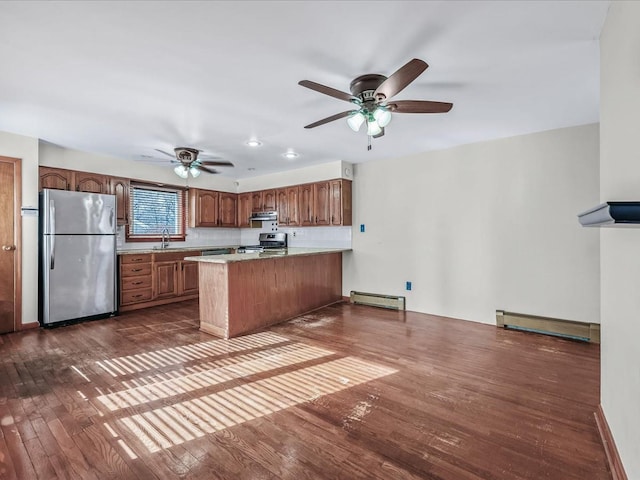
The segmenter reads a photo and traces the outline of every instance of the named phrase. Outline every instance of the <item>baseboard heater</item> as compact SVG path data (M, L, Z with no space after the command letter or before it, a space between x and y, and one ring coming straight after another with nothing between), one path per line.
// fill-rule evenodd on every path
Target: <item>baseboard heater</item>
M595 343L600 343L600 325L591 323L559 319L496 310L496 320L497 326L508 329L519 330L550 335L588 342Z
M401 296L396 296L350 291L350 303L384 308L398 310L405 310L405 297Z

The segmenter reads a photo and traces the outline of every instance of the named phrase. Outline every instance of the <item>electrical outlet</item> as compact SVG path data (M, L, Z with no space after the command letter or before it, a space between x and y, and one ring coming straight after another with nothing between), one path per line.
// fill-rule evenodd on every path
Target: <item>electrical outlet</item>
M363 233L365 232L365 224L361 224L360 227L360 232Z
M406 284L406 289L407 291L411 291L412 289L412 283L411 281L407 281Z
M297 236L296 235L296 231L293 231L292 234L293 237Z

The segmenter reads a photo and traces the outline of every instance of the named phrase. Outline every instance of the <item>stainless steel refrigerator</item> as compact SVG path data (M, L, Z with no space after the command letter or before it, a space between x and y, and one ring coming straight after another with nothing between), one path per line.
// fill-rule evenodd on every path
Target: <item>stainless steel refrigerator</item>
M115 196L111 195L44 189L40 195L40 260L40 323L45 326L82 319L113 315L117 309L116 266L116 225Z

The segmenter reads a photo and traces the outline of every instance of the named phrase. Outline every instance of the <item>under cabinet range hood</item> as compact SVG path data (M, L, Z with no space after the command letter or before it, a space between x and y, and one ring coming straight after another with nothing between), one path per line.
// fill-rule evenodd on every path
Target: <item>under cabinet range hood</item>
M277 212L275 211L262 211L260 212L252 212L250 219L252 221L277 221Z
M623 201L621 202L606 202L599 205L578 215L579 220L581 225L587 227L608 227L619 226L640 227L640 202Z

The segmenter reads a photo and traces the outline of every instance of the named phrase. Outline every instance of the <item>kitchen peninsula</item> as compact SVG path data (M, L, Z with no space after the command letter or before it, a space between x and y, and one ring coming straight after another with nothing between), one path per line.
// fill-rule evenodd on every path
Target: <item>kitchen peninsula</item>
M289 319L304 313L341 300L342 296L342 253L350 249L312 248L290 248L283 252L247 253L185 258L185 260L198 262L199 280L200 331L225 338L236 337Z

